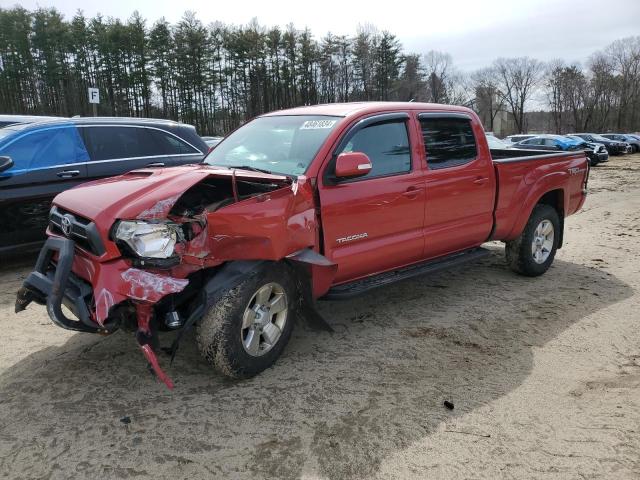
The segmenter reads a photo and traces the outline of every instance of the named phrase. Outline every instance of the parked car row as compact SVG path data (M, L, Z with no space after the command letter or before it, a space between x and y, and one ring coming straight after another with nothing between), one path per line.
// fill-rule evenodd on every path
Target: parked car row
M605 147L599 144L589 144L582 139L570 136L552 135L541 135L521 141L515 145L516 148L551 151L570 151L583 150L587 156L592 165L608 160L608 153Z
M608 161L609 155L618 155L640 152L640 136L629 134L601 134L589 133L572 133L564 135L536 134L520 134L507 136L503 141L509 148L570 151L583 148L592 166Z

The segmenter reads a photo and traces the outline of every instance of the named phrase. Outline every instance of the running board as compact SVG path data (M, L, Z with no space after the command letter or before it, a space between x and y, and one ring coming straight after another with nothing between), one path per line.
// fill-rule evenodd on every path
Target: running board
M435 273L447 269L454 268L469 262L475 261L490 255L490 251L483 248L478 248L450 255L445 257L413 265L396 270L382 273L352 282L335 286L329 290L322 300L343 300L351 298L376 288L384 286L403 280L418 276Z

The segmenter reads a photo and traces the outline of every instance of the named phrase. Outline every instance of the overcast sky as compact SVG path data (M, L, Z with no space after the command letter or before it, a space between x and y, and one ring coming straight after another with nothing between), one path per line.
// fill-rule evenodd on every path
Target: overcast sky
M364 2L345 0L302 1L298 0L247 0L225 2L208 0L110 0L106 2L89 2L78 0L20 0L20 4L29 10L41 6L54 6L69 18L81 7L87 16L100 14L127 19L135 8L148 20L148 25L163 16L172 23L179 20L185 10L193 10L204 24L215 21L236 24L246 24L255 16L262 25L285 25L291 21L297 28L309 27L318 38L330 31L336 34L354 34L359 24L371 23L380 29L387 29L398 36L407 52L424 53L434 48L451 54L457 67L466 71L485 66L498 56L529 56L544 60L556 58L583 62L592 53L619 38L640 34L640 0L507 0L391 1L371 0ZM0 0L0 6L11 6L11 0Z

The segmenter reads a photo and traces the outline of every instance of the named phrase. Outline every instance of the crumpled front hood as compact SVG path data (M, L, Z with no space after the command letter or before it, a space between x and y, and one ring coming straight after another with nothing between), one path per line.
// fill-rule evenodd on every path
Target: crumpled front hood
M107 220L140 218L147 219L164 218L173 205L186 190L209 176L230 177L234 174L232 170L224 168L200 165L192 165L170 168L137 170L118 176L87 183L59 194L54 200L54 204L104 225ZM275 182L287 183L289 178L282 176L239 170L235 170L236 179L265 179Z

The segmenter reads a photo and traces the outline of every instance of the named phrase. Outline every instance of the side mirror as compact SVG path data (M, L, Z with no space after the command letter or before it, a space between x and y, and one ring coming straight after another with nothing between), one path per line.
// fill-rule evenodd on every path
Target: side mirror
M13 166L14 164L13 160L9 157L7 156L0 156L0 172L7 170Z
M369 173L372 168L371 162L366 154L361 152L345 152L338 155L335 166L335 176L338 178L353 178L363 176Z

